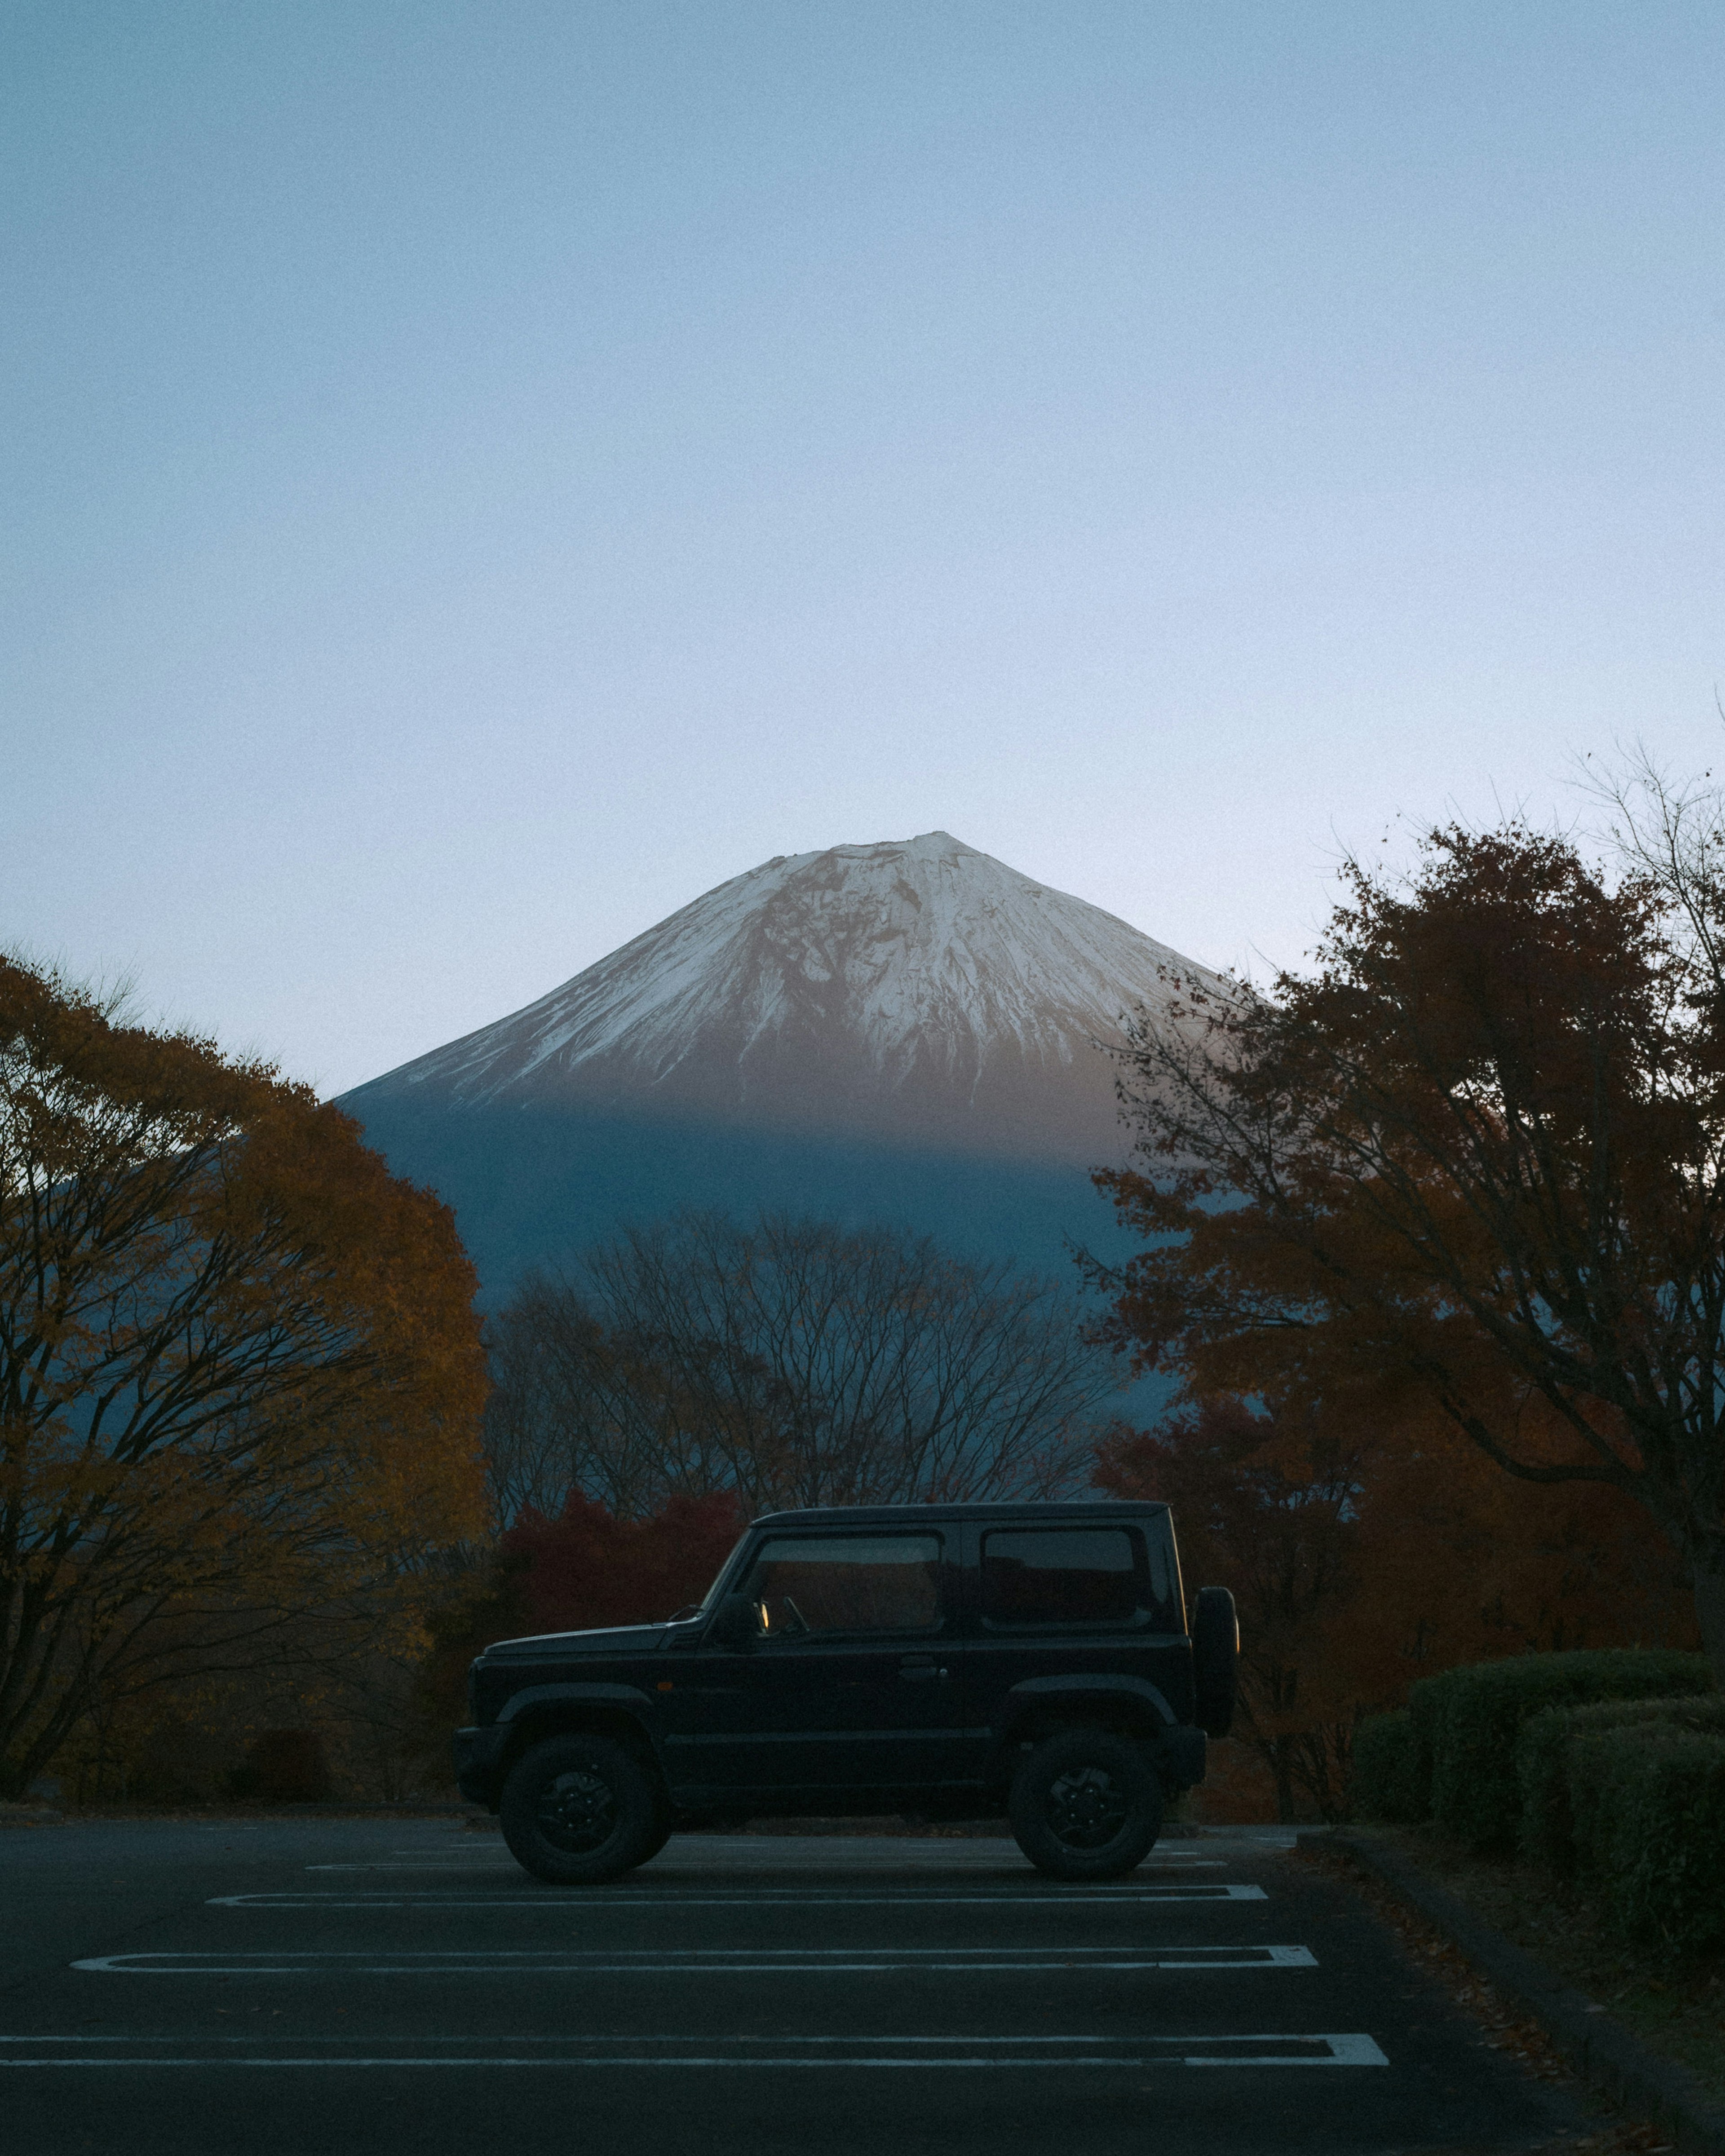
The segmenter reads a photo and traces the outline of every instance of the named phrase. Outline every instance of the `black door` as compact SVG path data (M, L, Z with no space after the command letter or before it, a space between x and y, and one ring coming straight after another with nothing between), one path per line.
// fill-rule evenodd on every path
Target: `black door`
M823 1792L913 1789L955 1778L963 1736L960 1674L949 1609L946 1537L937 1530L906 1532L859 1530L770 1535L757 1551L738 1589L757 1605L759 1636L744 1648L702 1647L677 1674L677 1702L667 1717L667 1760L675 1785L812 1800Z

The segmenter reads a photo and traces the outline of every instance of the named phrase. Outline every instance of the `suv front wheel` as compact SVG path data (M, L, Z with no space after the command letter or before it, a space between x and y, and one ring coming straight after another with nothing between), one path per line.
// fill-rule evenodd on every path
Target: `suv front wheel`
M1077 1881L1114 1878L1135 1868L1153 1845L1162 1824L1163 1794L1159 1779L1141 1746L1108 1731L1079 1727L1058 1732L1039 1744L1023 1761L1012 1782L1009 1805L1011 1828L1022 1852L1040 1870L1056 1878Z
M647 1769L622 1745L605 1737L572 1734L547 1738L526 1753L510 1772L498 1807L504 1839L518 1863L539 1878L557 1885L598 1884L618 1877L656 1852L667 1811Z

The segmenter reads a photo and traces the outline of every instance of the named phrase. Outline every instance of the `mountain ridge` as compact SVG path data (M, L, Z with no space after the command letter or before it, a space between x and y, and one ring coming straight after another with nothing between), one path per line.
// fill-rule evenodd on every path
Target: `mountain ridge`
M528 1108L565 1115L665 1119L1090 1165L1123 1154L1109 1055L1133 1006L1166 1004L1172 979L1208 973L1116 916L1031 878L941 830L913 838L778 856L715 887L528 1005L354 1089L341 1103L362 1120Z

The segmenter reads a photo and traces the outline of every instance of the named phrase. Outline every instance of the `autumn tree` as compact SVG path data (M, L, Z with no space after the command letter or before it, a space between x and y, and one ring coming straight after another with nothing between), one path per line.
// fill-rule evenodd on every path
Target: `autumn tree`
M1508 1477L1414 1395L1398 1402L1382 1387L1343 1382L1320 1404L1286 1404L1278 1411L1223 1397L1178 1404L1150 1430L1117 1426L1099 1447L1096 1482L1116 1496L1162 1499L1174 1508L1185 1574L1227 1584L1237 1598L1243 1640L1235 1735L1268 1771L1281 1819L1344 1814L1355 1727L1364 1714L1402 1703L1410 1681L1436 1669L1520 1651L1625 1643L1688 1645L1692 1615L1675 1584L1672 1551L1598 1482L1552 1491Z
M619 1519L598 1502L572 1491L560 1514L550 1519L528 1510L501 1538L500 1557L504 1575L513 1583L512 1603L525 1620L522 1630L543 1632L662 1621L704 1597L747 1524L733 1496L722 1491L699 1497L674 1493L656 1512L639 1520Z
M1354 1608L1358 1584L1358 1537L1351 1511L1359 1487L1359 1448L1293 1444L1272 1420L1239 1401L1214 1399L1178 1410L1154 1430L1117 1428L1099 1448L1096 1482L1114 1496L1159 1499L1174 1510L1184 1573L1226 1584L1235 1595L1242 1630L1235 1733L1259 1756L1274 1779L1280 1818L1293 1820L1304 1804L1330 1818L1340 1813L1351 1717L1334 1685L1326 1638L1335 1614Z
M1649 793L1627 794L1644 845L1608 874L1568 840L1512 824L1482 834L1452 828L1430 835L1414 874L1395 884L1354 864L1310 974L1215 990L1192 983L1167 1020L1142 1016L1133 1034L1125 1095L1140 1134L1139 1165L1098 1178L1145 1245L1118 1270L1094 1269L1114 1297L1106 1334L1142 1368L1175 1370L1194 1391L1315 1404L1352 1382L1368 1397L1419 1401L1503 1471L1549 1492L1601 1484L1656 1526L1686 1569L1707 1650L1725 1677L1725 907L1716 875L1718 802ZM1676 821L1661 855L1660 815Z
M655 1512L634 1519L619 1518L598 1502L572 1489L559 1512L549 1517L528 1505L501 1537L488 1563L471 1578L466 1593L439 1609L432 1623L432 1650L422 1665L413 1700L416 1748L421 1758L447 1774L449 1732L465 1718L466 1676L472 1658L498 1640L528 1635L661 1621L703 1599L742 1532L745 1519L733 1496L722 1491L699 1497L675 1492Z
M1086 1476L1096 1411L1117 1387L1113 1370L1081 1337L1077 1300L1068 1288L997 1263L960 1258L906 1233L771 1216L747 1226L716 1214L690 1214L624 1234L561 1275L530 1275L492 1326L495 1390L488 1435L501 1525L525 1505L555 1515L575 1489L629 1520L655 1511L671 1496L730 1491L747 1508L1049 1495Z
M45 1768L92 1706L249 1666L291 1634L312 1656L375 1632L380 1594L484 1523L480 1424L485 1381L470 1269L446 1208L389 1174L350 1120L263 1065L226 1060L208 1040L129 1023L121 1007L13 959L0 960L0 1794L16 1794Z

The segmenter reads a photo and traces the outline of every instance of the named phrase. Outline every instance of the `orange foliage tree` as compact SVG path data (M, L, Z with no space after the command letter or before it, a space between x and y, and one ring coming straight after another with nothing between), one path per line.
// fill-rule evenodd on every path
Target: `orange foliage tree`
M262 1065L225 1060L208 1040L129 1024L117 1007L17 961L0 960L0 1794L15 1794L43 1770L95 1704L244 1666L296 1626L376 1630L381 1596L398 1617L413 1598L387 1591L426 1568L429 1554L483 1530L480 1430L485 1381L471 1273L447 1208L389 1174L350 1120Z
M1399 1703L1413 1678L1449 1665L1536 1648L1687 1641L1692 1622L1668 1544L1644 1532L1609 1491L1593 1483L1552 1494L1505 1476L1435 1417L1387 1419L1384 1399L1362 1399L1345 1383L1324 1412L1291 1404L1272 1414L1229 1398L1210 1398L1173 1412L1153 1431L1117 1428L1099 1449L1096 1481L1117 1496L1162 1499L1174 1508L1186 1575L1230 1585L1239 1604L1243 1633L1239 1714L1235 1732L1271 1778L1281 1819L1343 1813L1354 1729L1362 1714Z
M1138 1026L1126 1091L1146 1164L1098 1178L1147 1245L1120 1270L1095 1269L1113 1297L1105 1335L1142 1367L1176 1370L1194 1394L1255 1398L1330 1421L1344 1396L1368 1425L1441 1427L1547 1501L1504 1518L1556 1518L1594 1485L1640 1519L1650 1548L1667 1542L1687 1576L1705 1647L1725 1677L1725 910L1706 849L1633 860L1615 879L1586 863L1572 844L1512 825L1481 835L1452 829L1432 834L1416 875L1394 887L1354 866L1310 978L1281 977L1271 993L1193 985L1170 1021ZM1461 1474L1450 1448L1440 1481Z

